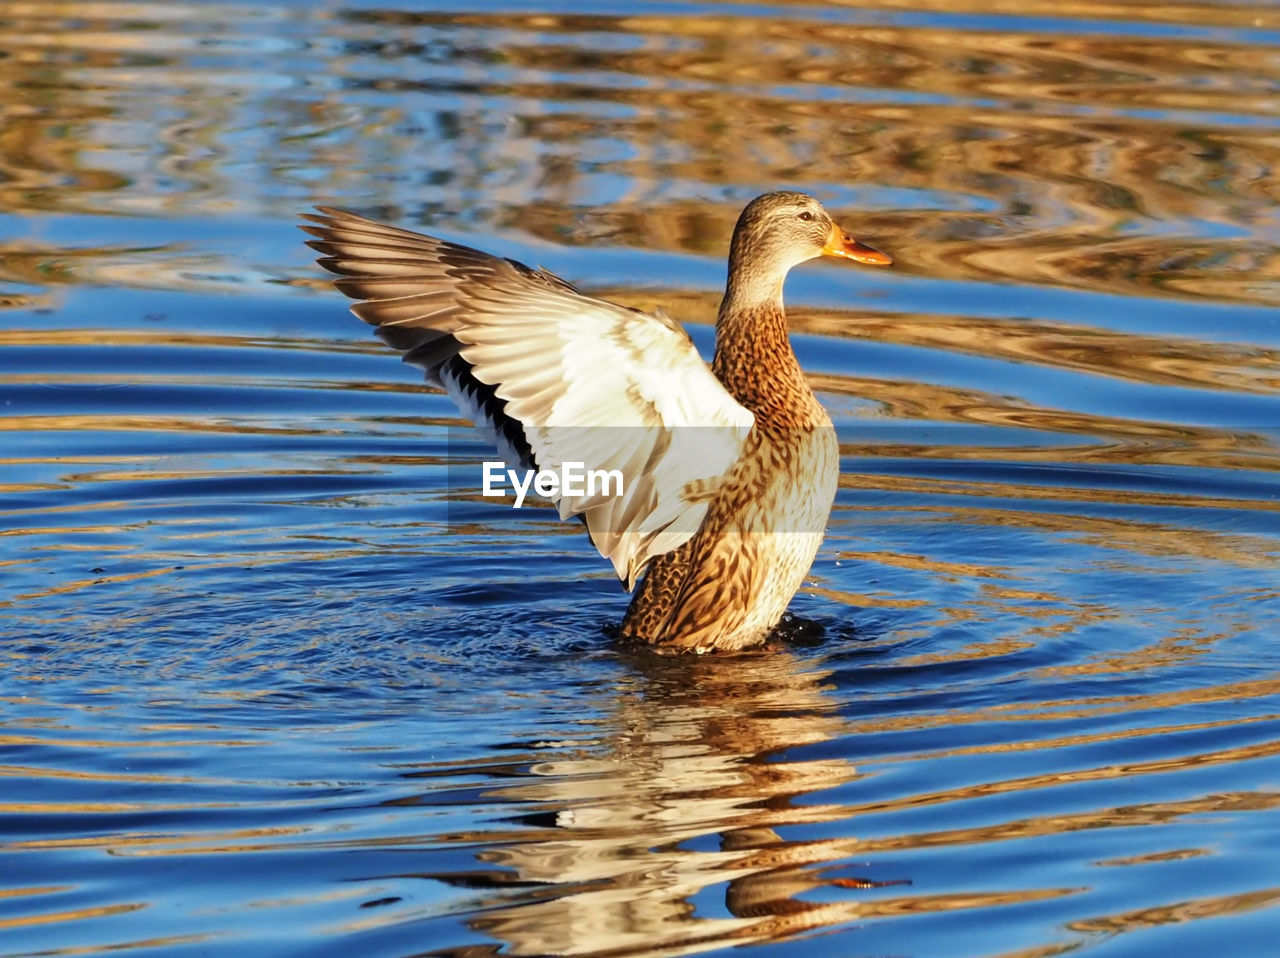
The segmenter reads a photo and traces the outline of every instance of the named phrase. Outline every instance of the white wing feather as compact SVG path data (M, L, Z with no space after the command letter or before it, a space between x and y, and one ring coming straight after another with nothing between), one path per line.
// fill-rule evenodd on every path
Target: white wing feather
M352 310L441 384L470 415L478 412L467 374L506 403L502 413L518 421L539 468L559 471L564 463L582 463L586 470L616 470L622 474L624 495L562 495L556 502L561 517L583 515L592 541L630 590L651 558L680 546L694 534L705 516L708 494L738 458L755 419L715 378L683 330L673 322L584 295L555 275L453 243L383 225L345 212L323 208L304 229L318 238L309 244L324 254L320 264L342 276L334 285L360 302Z

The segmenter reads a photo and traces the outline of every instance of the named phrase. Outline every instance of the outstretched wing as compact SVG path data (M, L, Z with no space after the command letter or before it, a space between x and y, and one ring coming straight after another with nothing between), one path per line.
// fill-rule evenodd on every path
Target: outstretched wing
M322 254L319 263L339 276L334 286L358 302L351 310L439 385L507 451L540 468L559 470L564 462L582 463L586 470L615 470L622 475L622 496L613 488L585 488L582 495L561 495L556 504L562 517L582 515L592 540L630 590L650 559L684 544L701 525L711 493L740 453L755 418L721 386L678 323L584 295L552 273L450 242L385 225L341 210L320 206L318 215L306 214L309 245Z

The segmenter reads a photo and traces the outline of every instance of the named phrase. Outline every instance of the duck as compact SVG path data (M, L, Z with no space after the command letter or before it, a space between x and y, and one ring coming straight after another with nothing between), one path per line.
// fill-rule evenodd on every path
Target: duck
M302 227L337 290L356 301L351 310L456 403L496 444L506 461L541 470L572 464L619 481L562 486L551 495L562 519L577 518L632 597L618 632L623 639L663 654L735 652L766 644L813 565L833 506L839 473L839 449L831 419L814 394L790 343L782 293L792 267L825 256L876 266L891 265L892 257L848 235L813 196L791 190L761 194L744 207L730 239L726 288L716 319L714 357L708 365L680 323L661 312L647 312L591 296L548 270L323 205L304 215Z

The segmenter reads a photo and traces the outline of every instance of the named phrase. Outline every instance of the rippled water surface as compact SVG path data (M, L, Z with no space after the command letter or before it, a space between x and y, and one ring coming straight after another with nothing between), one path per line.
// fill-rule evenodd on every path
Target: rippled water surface
M811 956L1273 955L1280 924L1280 138L1280 8L1273 2L883 0L323 3L0 3L0 954L675 955L729 951ZM610 637L627 599L577 528L454 497L450 457L480 448L449 403L368 334L312 263L293 222L313 203L340 205L544 265L597 294L679 316L707 348L733 220L746 199L776 187L815 192L857 236L894 254L892 271L811 263L787 284L797 352L841 431L844 475L825 545L792 611L820 624L770 653L673 661L624 651Z

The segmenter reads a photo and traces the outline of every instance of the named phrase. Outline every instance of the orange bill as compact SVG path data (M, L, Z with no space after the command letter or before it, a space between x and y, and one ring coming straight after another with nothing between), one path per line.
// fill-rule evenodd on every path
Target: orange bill
M891 265L893 261L890 256L868 245L855 240L837 226L833 226L822 252L826 255L848 258L869 265Z

